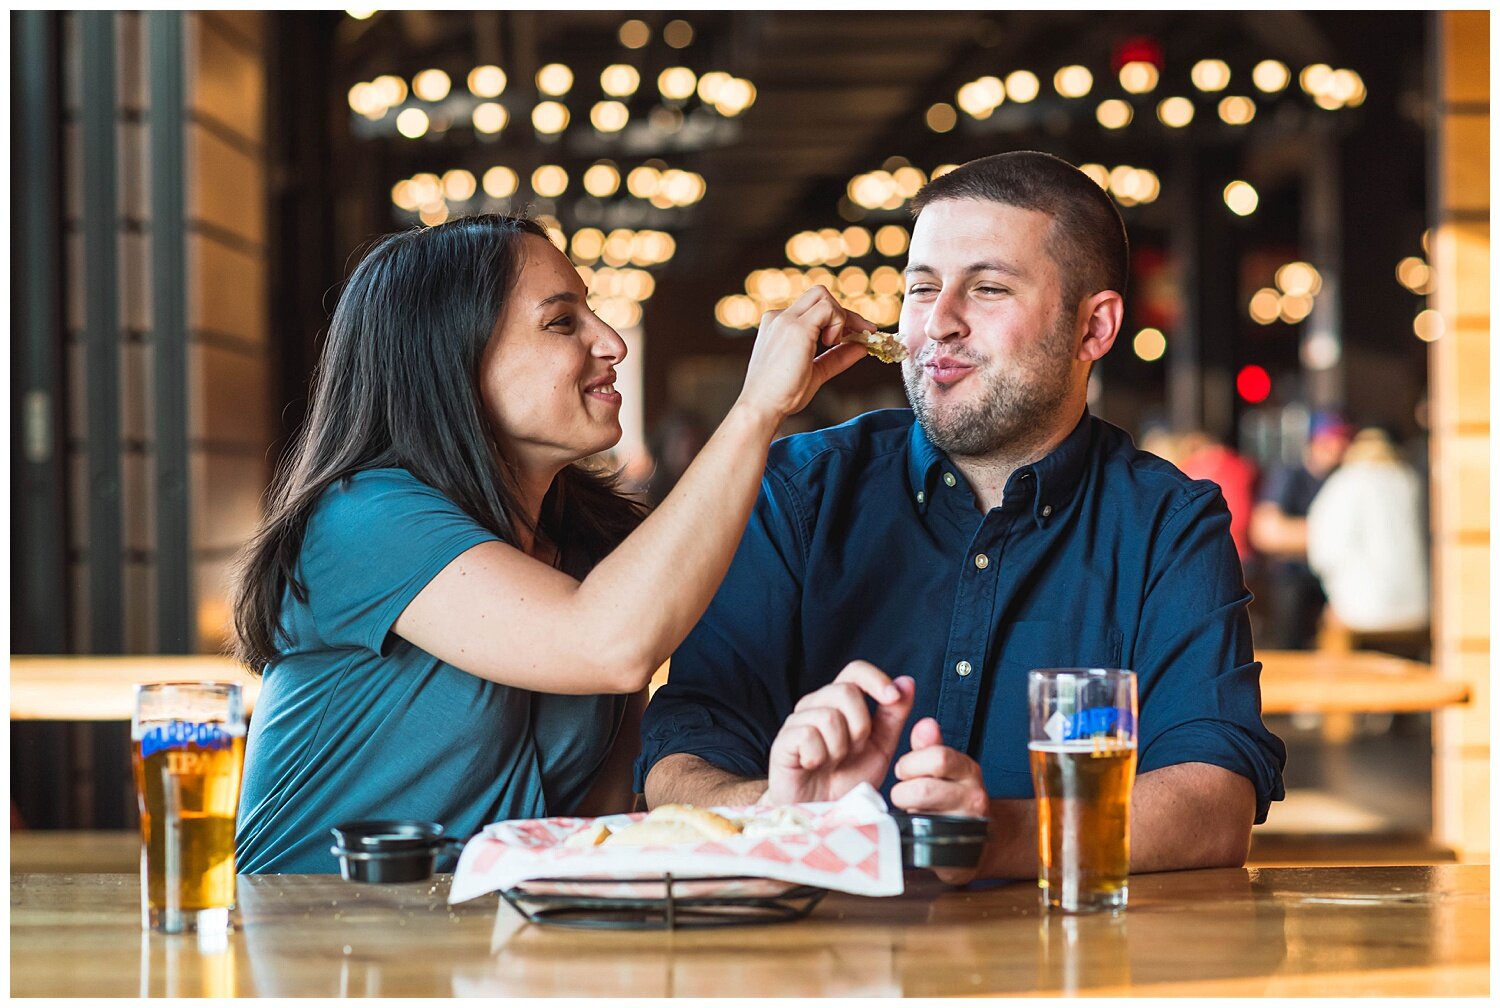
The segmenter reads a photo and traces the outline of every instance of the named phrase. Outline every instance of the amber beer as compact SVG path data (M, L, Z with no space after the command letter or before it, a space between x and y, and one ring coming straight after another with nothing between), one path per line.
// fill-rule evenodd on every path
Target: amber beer
M1128 670L1101 668L1033 669L1028 675L1029 757L1037 806L1039 886L1043 908L1071 913L1121 909L1127 905L1131 798L1136 765L1137 730L1136 676Z
M1129 854L1129 815L1136 760L1135 745L1097 745L1088 739L1055 743L1030 743L1030 759L1038 806L1039 885L1047 905L1064 910L1107 909L1125 906L1128 894Z
M148 926L170 932L225 927L235 900L234 833L245 745L245 726L237 686L226 684L163 684L162 688L138 687L137 718L132 727L132 763L138 796L143 849L143 913ZM180 717L152 717L173 709Z

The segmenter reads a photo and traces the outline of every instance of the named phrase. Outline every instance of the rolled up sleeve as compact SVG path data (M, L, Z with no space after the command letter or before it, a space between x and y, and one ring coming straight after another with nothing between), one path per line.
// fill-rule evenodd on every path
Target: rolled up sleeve
M1138 639L1147 646L1136 657L1140 694L1139 773L1193 761L1222 767L1250 780L1256 791L1256 823L1265 821L1270 802L1284 798L1282 775L1286 756L1283 742L1266 729L1261 716L1260 663L1255 660L1248 616L1249 595L1229 531L1230 515L1217 488L1202 483L1164 523L1153 550L1152 569Z

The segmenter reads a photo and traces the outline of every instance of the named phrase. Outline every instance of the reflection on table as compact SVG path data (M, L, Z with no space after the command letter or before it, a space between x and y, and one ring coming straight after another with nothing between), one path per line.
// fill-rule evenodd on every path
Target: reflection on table
M1061 917L1040 912L1034 884L1020 882L953 891L915 872L903 897L876 899L831 894L806 921L676 933L583 931L527 925L495 896L447 906L448 877L406 885L358 885L331 876L246 876L239 879L240 926L221 947L200 948L194 936L143 935L139 929L139 886L135 875L18 875L12 881L12 994L18 996L422 996L926 996L1013 994L1293 996L1386 995L1482 995L1488 992L1489 871L1486 865L1425 867L1237 869L1143 875L1131 879L1131 908L1121 916Z

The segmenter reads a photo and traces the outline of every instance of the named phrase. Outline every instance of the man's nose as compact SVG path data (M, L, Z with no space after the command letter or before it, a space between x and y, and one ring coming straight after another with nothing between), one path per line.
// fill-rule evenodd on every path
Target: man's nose
M927 338L935 342L944 342L967 335L968 330L962 314L962 299L958 294L942 291L932 305L927 317L924 332Z

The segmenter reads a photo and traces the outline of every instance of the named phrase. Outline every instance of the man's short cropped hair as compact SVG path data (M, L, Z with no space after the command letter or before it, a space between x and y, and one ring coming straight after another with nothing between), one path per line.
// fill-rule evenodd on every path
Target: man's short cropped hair
M1073 165L1053 155L1035 151L1015 151L988 156L970 161L926 184L912 200L912 213L915 220L927 206L940 201L965 199L986 200L1046 214L1052 219L1053 255L1062 279L1066 310L1072 311L1083 298L1108 289L1124 295L1128 276L1128 241L1122 219L1109 195L1087 175Z

